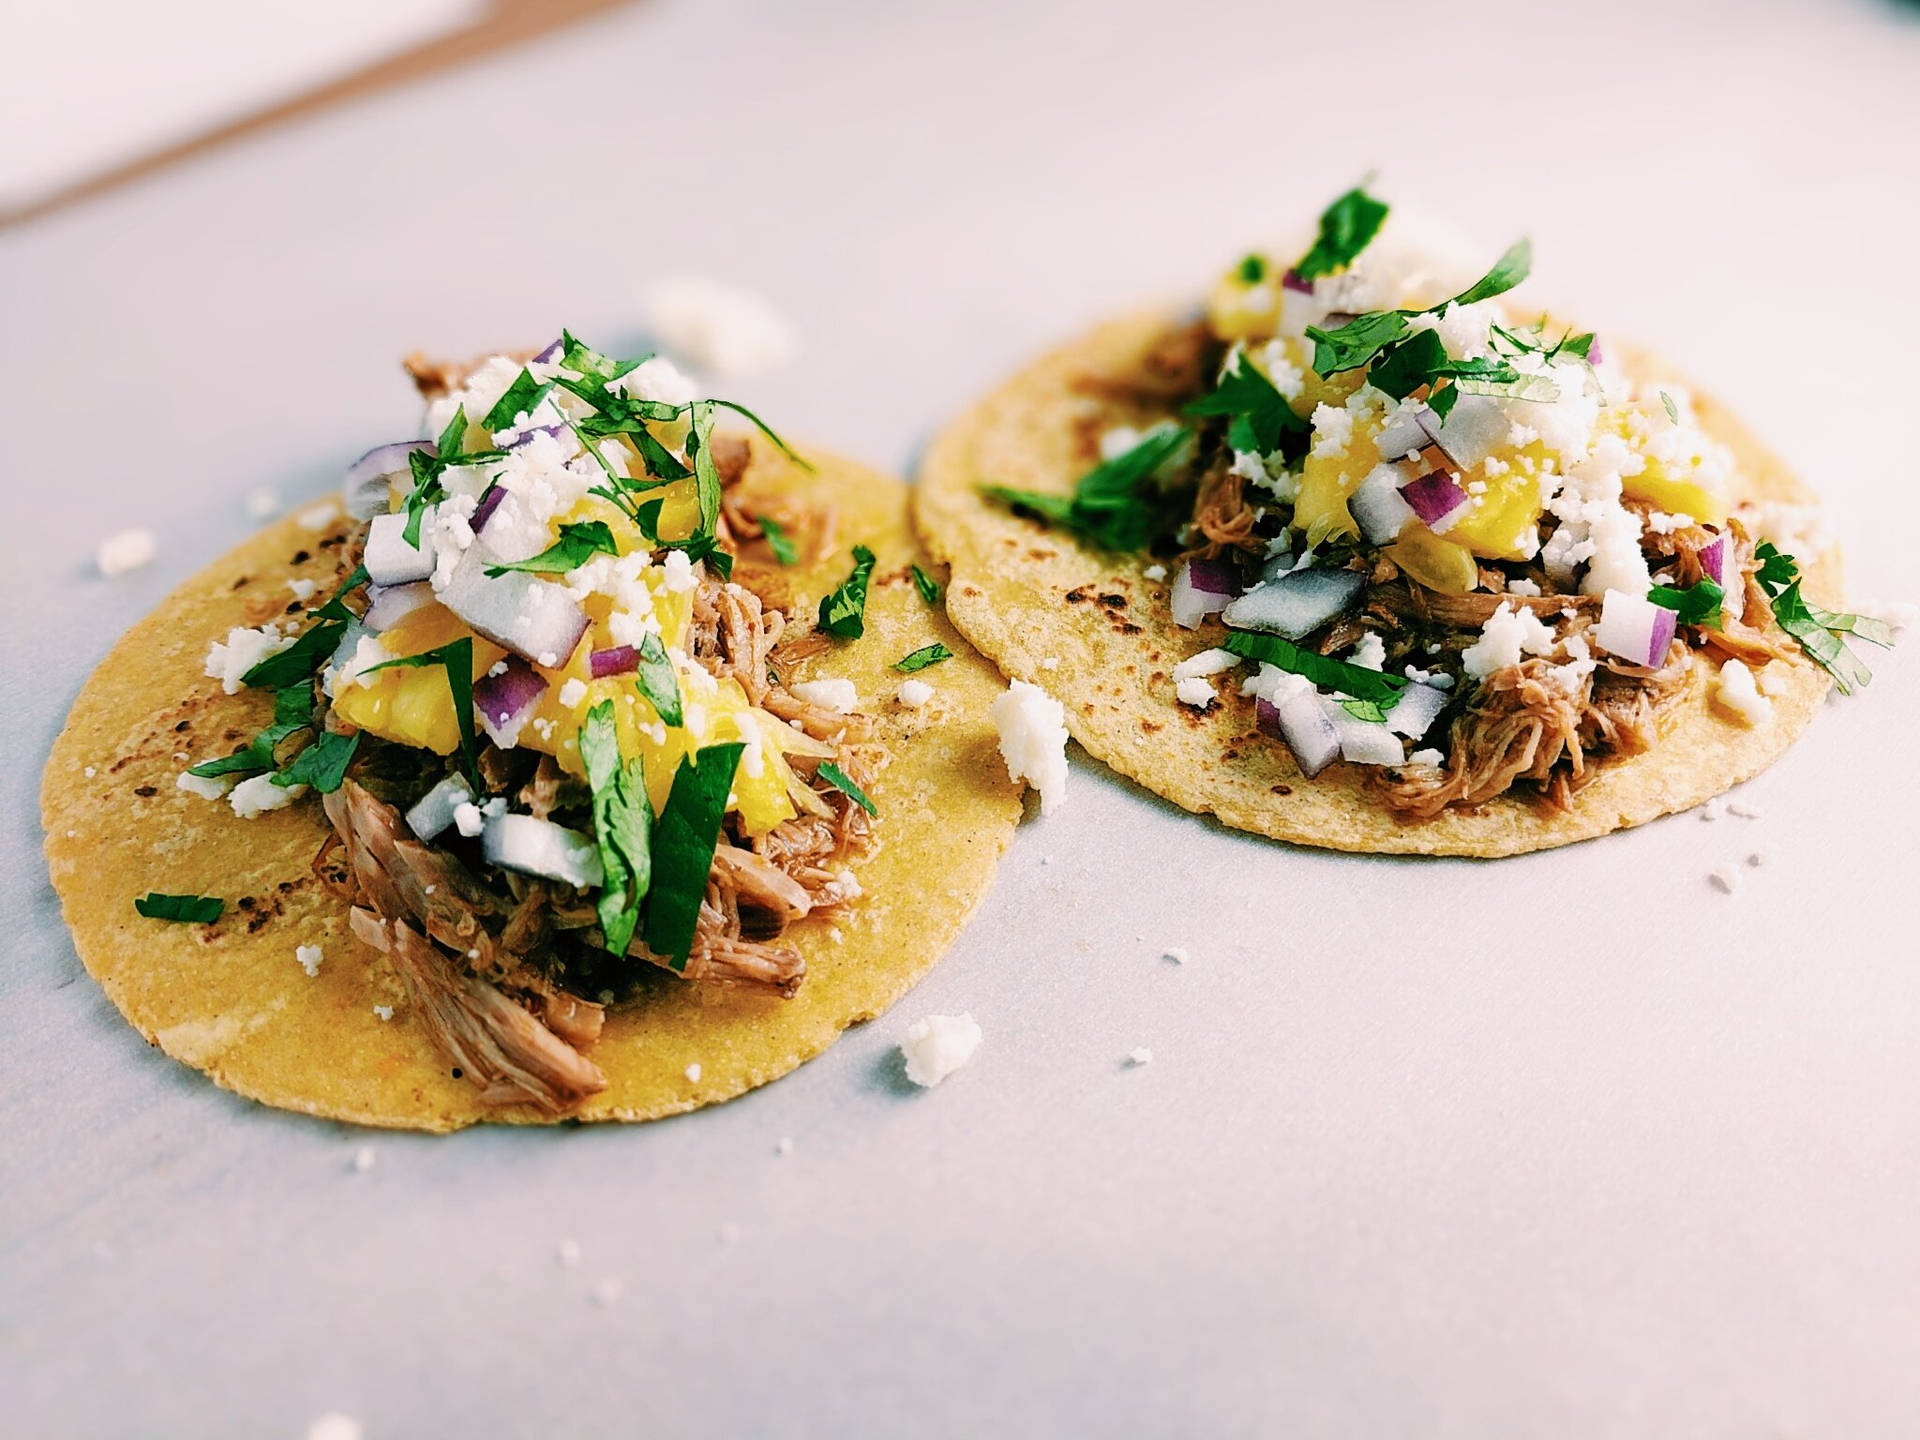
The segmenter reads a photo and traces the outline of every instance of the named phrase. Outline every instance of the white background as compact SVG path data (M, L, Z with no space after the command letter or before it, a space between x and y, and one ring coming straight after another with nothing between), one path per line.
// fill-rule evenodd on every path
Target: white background
M945 416L1037 348L1135 300L1187 290L1369 169L1499 247L1530 232L1544 285L1610 330L1655 341L1736 403L1832 500L1858 597L1920 599L1912 438L1920 24L1874 0L1610 5L706 4L661 0L473 69L266 136L0 238L5 944L0 960L0 1426L23 1434L297 1436L323 1410L359 1416L371 1440L420 1435L850 1434L1905 1435L1920 1406L1920 956L1913 750L1920 686L1914 639L1752 786L1761 820L1676 818L1565 852L1491 864L1365 860L1283 849L1179 815L1078 758L1065 811L1025 825L975 926L905 1005L785 1081L722 1109L642 1128L376 1137L243 1104L143 1045L75 961L38 855L37 771L78 684L124 626L251 528L242 496L265 482L291 502L321 494L357 452L416 423L397 354L542 343L563 322L610 350L635 341L643 287L663 272L715 273L769 293L802 331L804 360L743 397L811 439L902 470ZM988 1036L973 1065L935 1093L907 1093L891 1056L910 1018L970 1008ZM156 564L113 582L90 573L96 539L133 523L161 538ZM1768 858L1729 899L1705 876L1758 850Z

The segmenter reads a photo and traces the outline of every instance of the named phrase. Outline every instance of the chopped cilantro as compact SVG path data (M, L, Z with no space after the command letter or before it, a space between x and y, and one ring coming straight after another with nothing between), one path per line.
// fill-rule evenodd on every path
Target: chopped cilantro
M638 650L639 658L636 673L636 683L640 693L652 707L662 723L676 728L684 724L679 686L675 669L658 635L649 633L643 637Z
M532 413L551 390L552 384L535 381L529 369L523 367L512 384L485 416L481 424L491 433L511 427L521 415Z
M938 605L941 601L943 592L942 587L930 574L917 564L913 564L910 568L914 585L922 600L929 606Z
M849 577L819 602L818 625L822 631L841 638L859 638L864 632L864 615L868 586L875 563L874 553L864 545L855 545L852 552L855 562Z
M1531 243L1524 238L1508 249L1489 272L1467 290L1449 300L1419 311L1391 310L1365 313L1331 332L1311 325L1305 333L1315 344L1312 368L1323 377L1368 365L1384 349L1408 336L1412 316L1439 313L1454 304L1470 304L1505 293L1524 281L1531 269Z
M469 423L462 407L458 407L442 432L432 452L419 448L409 453L408 463L415 484L405 503L407 522L403 533L407 544L417 548L420 544L421 529L426 510L445 496L444 474L449 469L491 462L506 457L503 450L488 450L462 453Z
M695 476L700 513L699 534L712 534L716 530L721 504L721 486L711 450L711 436L714 418L712 402L695 401L691 406L689 431L685 449Z
M1213 391L1185 407L1182 413L1190 417L1229 416L1228 442L1235 450L1263 455L1279 452L1289 465L1297 463L1306 453L1311 435L1311 422L1297 415L1269 378L1255 366L1243 351L1236 355L1233 367L1223 375Z
M1264 662L1300 675L1319 686L1359 700L1383 705L1392 703L1408 683L1407 679L1319 655L1276 635L1229 630L1222 646L1236 655Z
M871 816L877 816L877 809L872 801L861 788L834 762L822 762L818 768L818 774L851 799Z
M1354 699L1344 696L1337 696L1336 701L1347 714L1360 721L1374 723L1385 723L1386 711L1379 701Z
M608 952L624 956L634 933L651 884L651 840L652 814L645 784L642 757L622 760L612 702L604 699L590 709L579 734L579 745L591 792L596 838L605 878L596 906Z
M551 574L563 574L577 568L598 552L618 556L618 547L610 528L603 520L561 524L559 540L546 550L527 559L488 566L485 573L490 577L496 577L511 571Z
M1235 271L1241 282L1248 285L1257 284L1266 277L1267 263L1264 257L1256 253L1249 253L1240 262Z
M585 379L599 380L604 383L621 377L636 369L647 360L654 357L650 354L617 362L583 344L563 328L560 363L562 367Z
M954 653L944 643L935 642L910 653L892 667L898 671L912 673L952 658Z
M191 767L188 773L201 778L213 778L228 775L255 775L274 770L277 764L275 752L282 743L295 734L311 727L313 702L311 686L307 683L298 683L276 692L274 722L258 733L247 745L227 756Z
M665 805L654 824L652 840L652 882L643 938L648 949L667 960L673 970L684 971L692 946L730 790L744 745L735 742L705 747L680 761Z
M1355 187L1336 199L1321 215L1315 243L1294 268L1294 274L1306 281L1344 269L1352 264L1377 235L1390 209L1385 203L1367 194L1363 187Z
M473 697L473 641L469 635L428 651L383 662L366 668L363 674L396 667L421 667L439 665L446 672L460 736L460 746L467 776L476 791L482 789L478 772L478 742Z
M142 916L171 921L194 923L209 923L218 920L224 909L224 902L221 898L191 895L150 892L134 901L135 910Z
M1714 629L1722 628L1723 588L1710 578L1703 578L1694 585L1682 588L1655 585L1649 590L1648 597L1653 603L1676 612L1679 623Z
M798 557L798 551L782 525L769 516L760 516L759 521L765 540L777 563L787 567L796 564Z
M321 730L310 744L299 752L288 766L273 775L272 783L277 786L305 785L322 794L332 793L338 789L355 754L361 737L359 732L347 735Z
M1829 611L1804 599L1798 562L1766 540L1755 547L1755 558L1762 562L1754 577L1771 599L1775 621L1798 641L1804 651L1832 675L1840 694L1850 695L1854 688L1870 683L1871 671L1846 644L1843 635L1850 635L1885 648L1895 643L1889 626L1869 617Z
M312 613L313 624L288 648L262 660L244 674L241 681L249 687L282 690L308 679L321 668L336 650L349 624L358 618L343 603L343 595L368 581L365 566L356 566L332 597Z
M984 494L1053 525L1071 529L1104 549L1127 551L1142 549L1177 522L1182 510L1177 497L1167 494L1157 483L1157 473L1189 444L1190 431L1173 424L1153 428L1137 445L1081 476L1071 497L993 485L981 487Z
M1662 405L1671 423L1677 425L1681 422L1676 404L1669 393L1663 389L1659 393Z

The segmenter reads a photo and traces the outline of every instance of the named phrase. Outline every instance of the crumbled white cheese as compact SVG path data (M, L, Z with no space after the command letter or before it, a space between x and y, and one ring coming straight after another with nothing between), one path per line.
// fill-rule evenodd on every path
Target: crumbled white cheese
M1168 573L1164 565L1156 563L1147 566L1143 571L1143 577L1150 581L1157 582L1165 581Z
M790 360L798 347L791 326L769 302L753 292L709 278L679 277L658 282L649 290L644 304L652 330L668 348L714 378L733 380L750 378L773 371Z
M144 529L130 529L109 536L100 542L96 557L99 570L103 576L112 577L137 569L151 562L157 552L156 542L152 534Z
M1711 798L1701 806L1699 817L1702 822L1717 822L1728 810L1727 802L1718 798Z
M697 583L692 568L692 563L684 551L670 550L662 563L664 574L664 587L668 592L683 593L692 590Z
M858 694L853 682L843 678L827 678L791 684L788 688L793 695L806 702L842 714L852 713L858 706Z
M782 1136L776 1144L775 1152L778 1156L783 1157L790 1155L794 1148L794 1143L791 1137Z
M272 776L263 774L243 781L236 785L228 797L230 805L238 817L250 819L262 814L284 808L306 793L307 786L299 784L280 786L274 784Z
M376 1152L369 1146L361 1146L356 1150L352 1162L352 1168L359 1173L365 1173L371 1170L375 1165L377 1158Z
M225 796L235 783L234 777L230 775L203 777L194 775L187 771L181 771L175 780L177 788L204 799L216 800Z
M1133 1067L1142 1067L1151 1063L1153 1059L1153 1052L1149 1047L1139 1046L1129 1052L1127 1058L1129 1065Z
M479 807L470 802L463 802L456 805L453 812L454 823L459 835L470 838L479 836L485 828L485 818Z
M924 705L933 697L934 691L932 686L926 682L917 678L909 678L901 684L895 697L901 705L911 709L917 709Z
M1747 530L1758 539L1770 540L1781 550L1803 561L1809 561L1833 544L1824 509L1818 504L1798 505L1785 502L1761 500L1742 503L1736 512Z
M913 1083L925 1087L935 1086L970 1061L982 1040L981 1029L970 1012L957 1015L929 1015L909 1025L900 1044L907 1078Z
M1712 884L1725 893L1732 894L1736 888L1740 878L1738 870L1731 864L1721 864L1711 871L1709 877Z
M1746 862L1750 868L1762 868L1767 862L1767 854L1762 851L1755 851L1748 854Z
M1468 675L1480 679L1500 669L1519 664L1523 654L1546 655L1553 651L1557 643L1553 631L1526 607L1516 609L1503 601L1486 622L1479 639L1462 653L1462 667Z
M1061 703L1033 684L1017 680L992 702L990 713L999 735L999 748L1013 780L1028 780L1040 794L1042 812L1051 811L1063 800L1067 776L1066 745L1068 737Z
M301 527L310 531L317 531L327 528L338 515L338 506L334 500L329 499L306 509L297 516L297 522Z
M1322 404L1316 406L1310 419L1315 434L1311 454L1319 458L1336 458L1345 453L1352 437L1354 417L1348 409Z
M689 377L665 357L656 355L610 385L611 389L622 392L634 399L655 401L678 406L687 404L699 396L699 389Z
M703 1072L700 1062L694 1062L687 1065L684 1070L685 1078L691 1083L698 1083L701 1079Z
M1190 952L1182 947L1169 947L1163 953L1163 959L1178 965L1186 965L1190 959Z
M1176 698L1181 703L1197 709L1207 709L1218 697L1212 685L1206 678L1198 676L1190 676L1176 681Z
M580 705L586 698L588 691L587 685L579 677L571 677L561 686L558 696L558 703L563 707L571 709Z
M1234 668L1242 663L1241 657L1223 648L1213 648L1199 653L1177 664L1172 671L1172 677L1177 681L1199 676L1211 676Z
M1768 723L1773 717L1772 702L1759 692L1752 673L1741 660L1729 658L1721 665L1713 699L1720 705L1737 716L1748 726L1755 727Z
M1763 813L1759 807L1748 801L1742 800L1734 800L1727 803L1727 813L1740 818L1754 820L1761 818Z
M1522 596L1539 597L1542 593L1538 584L1524 577L1509 581L1507 588L1509 593Z
M204 661L204 674L221 681L225 694L237 694L243 687L243 676L261 661L290 647L296 638L293 634L282 636L277 626L270 623L259 628L233 627L224 642L216 641L211 644Z
M317 976L323 957L322 947L314 945L296 945L295 958L310 978Z
M1641 547L1642 524L1638 515L1616 503L1599 509L1588 521L1587 542L1591 547L1587 573L1581 584L1582 593L1603 594L1608 590L1617 590L1636 596L1645 596L1652 583L1647 563Z
M1684 513L1669 513L1655 509L1646 516L1646 528L1654 534L1669 535L1680 529L1692 526L1695 522L1692 517Z
M1444 763L1445 757L1441 751L1429 748L1415 751L1408 758L1408 764L1439 766Z
M394 1006L377 1004L372 1007L372 1013L380 1020L384 1022L391 1021L394 1013Z
M262 487L250 491L245 500L245 511L248 516L255 519L265 519L278 512L280 504L277 494L270 488Z
M1367 631L1354 645L1345 657L1348 662L1358 667L1378 671L1383 668L1385 657L1385 645L1378 632Z
M332 673L329 693L337 694L355 685L372 686L385 672L376 668L395 658L377 635L363 635L357 641L353 654Z
M1261 355L1261 365L1271 382L1284 398L1290 401L1298 400L1304 391L1306 374L1293 360L1288 346L1284 340L1274 340L1265 346Z
M1762 694L1771 697L1777 697L1785 692L1788 687L1791 667L1783 662L1770 661L1756 672L1757 687Z
M288 589L296 600L303 603L311 599L318 589L317 581L303 578L296 578L287 581Z

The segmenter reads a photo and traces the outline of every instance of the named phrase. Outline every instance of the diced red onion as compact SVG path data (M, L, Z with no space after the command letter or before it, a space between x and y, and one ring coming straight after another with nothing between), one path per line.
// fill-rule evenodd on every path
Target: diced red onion
M1196 628L1206 617L1223 609L1239 593L1240 587L1236 570L1231 563L1217 557L1210 559L1197 558L1182 564L1170 592L1170 611L1176 624L1187 629Z
M1740 619L1744 612L1745 590L1744 580L1735 563L1735 551L1729 535L1723 532L1696 554L1705 575L1716 583L1723 591L1722 610L1729 618Z
M532 360L536 363L551 364L564 352L564 339L556 339L534 356Z
M1449 471L1432 469L1400 489L1400 496L1434 533L1442 533L1460 518L1470 503L1470 497Z
M1458 399L1444 423L1429 408L1417 412L1418 423L1447 457L1461 470L1470 470L1480 465L1488 456L1507 443L1513 422L1496 400L1487 396L1465 395Z
M393 586L426 579L433 573L435 558L432 549L425 545L410 545L404 537L409 518L403 513L375 515L371 520L362 559L370 580L375 584Z
M636 671L639 660L639 651L633 646L622 645L590 652L589 663L592 677L596 679Z
M1257 720L1262 728L1278 736L1286 743L1303 775L1310 779L1322 772L1340 753L1339 739L1333 723L1328 717L1316 692L1303 689L1277 707L1265 699L1259 700L1256 707Z
M1282 276L1282 289L1297 293L1312 294L1312 283L1299 275L1296 269L1290 268Z
M1391 465L1380 465L1373 469L1349 498L1349 509L1366 540L1371 544L1382 545L1390 543L1415 519L1415 512L1400 492L1399 483L1403 476L1401 469Z
M1594 632L1597 643L1605 650L1633 664L1657 668L1664 662L1676 630L1676 613L1643 597L1609 588L1604 595L1601 619Z
M1413 682L1403 689L1393 705L1386 712L1385 725L1393 733L1417 740L1424 736L1445 708L1449 698L1447 692L1436 687Z
M517 656L506 659L498 673L488 673L475 681L473 691L476 714L489 737L502 748L511 748L517 741L519 731L548 688L547 681Z
M1598 365L1604 363L1604 358L1600 341L1596 335L1591 342L1588 349L1586 358L1591 365Z
M406 823L422 841L430 841L453 824L455 810L459 805L473 801L473 793L464 776L455 774L445 777L405 812Z
M1731 551L1726 534L1719 534L1711 542L1697 552L1697 558L1704 573L1724 589L1726 585L1726 575L1727 561Z
M486 861L510 870L542 877L583 888L597 887L604 882L604 872L595 841L579 832L530 815L504 814L488 818L481 840Z
M477 539L467 550L439 597L442 602L479 634L525 659L551 667L566 663L590 622L585 610L559 585L516 570L492 577L484 572L499 560Z
M566 425L544 425L530 427L523 431L517 432L514 436L504 447L508 451L516 450L531 442L535 436L544 435L557 438L567 433Z
M391 503L391 482L396 476L410 476L409 455L415 451L435 452L435 445L424 440L385 444L368 451L350 466L343 480L344 503L350 515L358 519L370 519L387 511Z
M369 606L363 617L366 628L373 633L380 633L392 628L397 622L435 599L430 583L419 581L401 585L368 585Z
M1329 568L1298 570L1274 581L1263 583L1227 605L1221 619L1232 628L1276 634L1297 641L1347 608L1365 586L1365 575L1357 571Z
M482 496L469 520L469 526L476 535L482 530L499 506L507 493L505 485L495 484L490 486Z
M1341 758L1353 763L1376 765L1398 765L1405 759L1405 752L1401 741L1389 727L1383 723L1361 720L1351 715L1335 700L1323 697L1320 702L1324 716L1334 726Z

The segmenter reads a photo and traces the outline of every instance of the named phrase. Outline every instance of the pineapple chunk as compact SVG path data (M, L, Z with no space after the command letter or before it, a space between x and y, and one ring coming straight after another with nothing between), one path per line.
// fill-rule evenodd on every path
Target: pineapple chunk
M1441 593L1466 594L1478 586L1478 570L1471 551L1465 546L1445 537L1435 535L1423 526L1414 523L1385 553L1415 581Z
M1260 339L1273 335L1278 323L1282 301L1281 273L1267 257L1257 257L1261 259L1260 279L1246 279L1242 262L1229 269L1216 284L1209 298L1207 310L1209 324L1214 333L1227 342Z
M1649 457L1644 470L1635 475L1622 477L1622 489L1626 495L1647 501L1670 513L1687 515L1697 522L1717 526L1724 525L1729 509L1725 497L1698 481L1699 467L1697 461L1677 473L1660 460Z
M1347 506L1349 497L1380 460L1375 440L1378 430L1376 421L1356 421L1349 443L1339 454L1328 456L1310 453L1304 463L1293 519L1293 527L1305 530L1308 544L1316 546L1330 540L1358 538L1359 530Z
M443 666L423 666L386 669L341 688L332 705L342 720L379 737L446 755L456 750L460 742L459 723ZM380 637L383 645L396 656L416 655L472 634L453 614L435 602L412 612ZM474 636L473 679L477 679L506 654L502 649Z
M1536 523L1542 510L1539 483L1530 471L1517 467L1485 481L1486 490L1475 498L1477 502L1442 537L1486 558L1517 560L1529 559L1538 546Z

